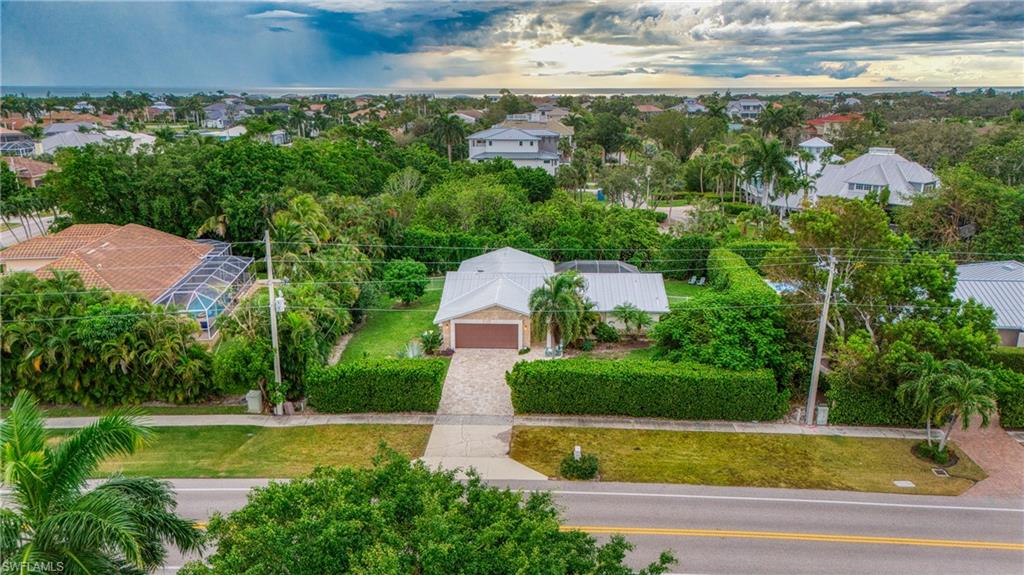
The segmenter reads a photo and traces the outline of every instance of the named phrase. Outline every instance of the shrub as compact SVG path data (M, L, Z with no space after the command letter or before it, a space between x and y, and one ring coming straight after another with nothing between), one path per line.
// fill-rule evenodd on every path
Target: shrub
M429 279L427 275L427 268L425 264L409 259L389 261L384 268L383 280L386 284L387 291L390 296L401 300L404 304L409 304L423 295L429 284Z
M512 391L512 401L517 413L548 413L578 415L615 415L699 420L708 419L769 421L780 418L787 409L789 391L779 392L771 373L765 370L741 372L690 363L679 364L625 360L612 361L577 358L552 361L519 362L505 377Z
M306 388L310 405L321 412L332 413L419 411L426 412L437 411L444 378L449 361L439 358L427 359L390 359L343 362L332 366L312 365L306 372Z
M762 262L766 255L775 250L790 247L794 245L788 242L756 240L738 240L728 243L727 248L742 257L748 265L755 269L759 269Z
M1007 347L1002 346L994 348L990 353L990 356L993 362L1018 373L1024 373L1024 347Z
M917 454L922 457L941 465L946 465L949 461L951 452L948 447L940 450L938 444L928 445L928 442L922 442L914 446L914 448Z
M825 395L829 405L829 423L844 425L896 426L901 427L920 427L922 423L921 414L916 410L899 402L892 391L884 390L874 390L855 385L841 374L833 374L825 378L829 388Z
M1004 369L995 370L997 382L997 402L1001 426L1005 428L1024 428L1024 374L1019 373Z
M580 349L586 352L592 351L594 348L594 344L593 340L587 339L582 342Z
M654 216L657 223L662 223L666 221L668 217L668 212L656 211Z
M427 354L435 354L441 346L443 342L442 334L437 330L429 330L420 335L420 340L423 350Z
M597 341L604 343L614 343L620 341L620 334L616 328L604 322L599 322L593 330L593 334Z
M750 204L741 202L724 202L720 205L727 216L737 216L753 208L754 206Z
M599 461L596 455L592 454L582 454L579 460L575 459L574 454L569 452L562 460L560 466L560 474L563 478L573 480L589 480L593 479L597 476L599 469Z
M710 252L717 244L715 239L707 235L687 234L672 238L666 242L661 251L661 265L657 267L667 278L680 279L687 279L691 277L703 277L707 275L707 259Z
M530 352L530 348L528 347L524 347L518 350L518 355L524 355L529 353Z
M273 378L272 364L273 360L272 351L263 340L254 341L244 336L226 338L217 348L213 357L212 368L213 372L212 377L215 388L220 393L244 394L248 390L263 389L263 385Z

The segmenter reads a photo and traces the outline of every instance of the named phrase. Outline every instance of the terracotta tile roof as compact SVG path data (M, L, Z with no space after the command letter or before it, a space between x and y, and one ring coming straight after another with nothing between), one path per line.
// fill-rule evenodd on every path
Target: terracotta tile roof
M653 105L642 104L637 106L637 110L642 113L659 113L663 111L662 109L658 107Z
M56 234L36 237L10 247L0 252L0 261L34 259L57 259L63 257L71 252L111 233L120 227L109 224L75 224Z
M206 254L212 249L210 245L185 239L140 225L78 224L51 236L33 239L0 252L0 260L53 258L55 260L35 272L38 277L50 277L55 269L78 271L86 287L102 287L118 292L132 293L153 301L198 265Z
M843 123L862 120L863 116L861 114L853 113L851 114L834 114L816 118L806 122L810 125L820 125L828 123Z
M42 176L56 168L54 164L40 161L29 158L16 156L5 156L3 159L11 170L15 172L19 177L35 179Z

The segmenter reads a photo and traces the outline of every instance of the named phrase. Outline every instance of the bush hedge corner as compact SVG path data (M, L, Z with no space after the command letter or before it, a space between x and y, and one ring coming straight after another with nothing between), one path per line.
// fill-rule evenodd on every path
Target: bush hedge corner
M789 390L779 392L771 372L767 370L747 371L733 371L700 364L622 360L614 361L577 358L572 359L520 362L506 376L512 395L512 402L517 413L534 413L580 415L611 415L698 420L772 421L781 418L788 408Z
M312 365L307 373L306 388L310 405L320 412L332 413L383 412L433 412L437 410L449 361L442 358L425 359L386 359L344 362L332 366Z

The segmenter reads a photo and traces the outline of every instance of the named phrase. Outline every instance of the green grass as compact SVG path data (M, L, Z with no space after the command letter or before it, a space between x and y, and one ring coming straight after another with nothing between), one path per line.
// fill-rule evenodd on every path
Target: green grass
M427 291L421 299L408 306L397 303L393 303L390 311L371 312L365 322L352 336L341 356L341 361L359 360L365 357L374 358L393 357L400 351L404 350L407 344L425 331L436 328L432 322L435 312L439 305L444 280L436 279L431 282Z
M688 280L665 280L664 282L667 296L669 297L670 303L679 301L684 298L694 297L707 288L704 286L689 285Z
M120 472L127 475L166 478L206 477L237 477L288 478L306 474L318 465L368 467L381 442L412 458L422 456L430 433L430 426L404 425L325 425L282 428L268 428L252 426L223 426L154 428L155 437L151 443L131 457L108 459L101 468L101 474Z
M728 486L819 489L947 495L958 495L986 476L975 463L958 451L961 459L956 466L949 468L950 478L939 478L931 472L932 466L910 453L915 440L709 432L686 432L577 428L517 427L513 431L511 457L551 477L558 476L559 461L577 445L600 458L602 481L677 483ZM909 489L893 486L893 480L911 480L917 487Z

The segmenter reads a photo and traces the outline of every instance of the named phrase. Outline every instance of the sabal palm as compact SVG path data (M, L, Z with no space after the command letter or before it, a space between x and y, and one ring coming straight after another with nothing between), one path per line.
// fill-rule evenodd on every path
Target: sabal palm
M971 367L959 360L952 360L945 363L945 378L936 400L936 419L948 418L947 427L939 446L940 451L944 450L953 429L958 420L962 422L963 429L967 429L973 415L981 416L981 427L988 427L991 415L996 410L995 394L992 375L989 371Z
M561 344L575 340L579 335L581 321L586 310L583 295L585 284L584 278L572 271L545 278L543 285L535 289L530 295L529 302L533 335L538 339L545 336L549 330L554 338Z
M453 162L453 146L465 136L465 124L462 120L455 116L446 114L442 114L434 119L432 130L439 141L447 147L447 154L449 163Z
M779 140L759 138L748 134L744 138L743 142L744 154L746 158L744 165L745 174L748 179L757 183L763 188L761 202L763 207L767 207L769 199L774 198L775 185L780 178L790 173L792 168L787 158L786 150Z
M175 514L175 500L168 484L149 478L113 477L86 491L86 479L95 473L104 458L134 453L149 435L148 430L138 424L136 418L126 413L105 416L54 445L48 443L41 415L33 398L23 390L15 399L10 411L0 427L0 463L10 505L0 510L0 553L7 564L14 564L20 573L33 575L48 572L47 565L61 565L65 574L145 573L161 565L167 554L162 542L169 541L184 553L202 550L202 535L191 523Z

